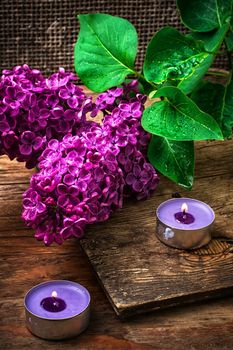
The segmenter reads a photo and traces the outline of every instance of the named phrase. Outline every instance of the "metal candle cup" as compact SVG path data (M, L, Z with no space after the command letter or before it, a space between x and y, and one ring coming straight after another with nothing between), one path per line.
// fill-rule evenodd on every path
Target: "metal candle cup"
M86 288L79 284L74 282L63 280L56 280L39 284L29 290L25 297L24 302L27 328L35 335L41 338L53 340L60 340L76 336L85 330L89 324L90 310L90 295ZM56 298L53 297L55 290L59 302L64 301L65 309L63 306L57 311L53 308L49 309L49 304L45 309L43 306L43 302L45 299L48 304L50 297L53 298L56 306Z
M160 204L156 212L157 217L156 234L160 241L169 246L180 249L190 249L199 248L207 244L211 239L211 227L214 221L215 217L213 209L205 203L191 198L174 198ZM179 221L176 219L181 211L182 204L187 205L189 215L194 217L194 220L187 224Z

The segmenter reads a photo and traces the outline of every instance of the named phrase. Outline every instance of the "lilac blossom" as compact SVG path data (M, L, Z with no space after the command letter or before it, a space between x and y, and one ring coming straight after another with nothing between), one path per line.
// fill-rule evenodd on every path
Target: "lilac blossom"
M61 68L58 72L46 78L36 69L32 69L25 65L16 67L11 70L4 70L0 82L0 154L7 154L9 158L24 162L29 169L37 165L39 170L31 179L29 188L23 196L23 218L27 225L35 230L35 237L48 245L54 242L58 244L71 237L82 237L87 225L107 220L116 209L122 207L124 197L133 196L138 199L147 199L157 186L159 180L155 170L146 158L147 146L151 136L141 128L141 118L144 108L146 97L139 92L137 81L132 81L119 87L115 87L99 95L94 103L75 83L75 76ZM100 112L104 117L101 125L96 123L94 117ZM87 114L92 117L92 121L86 121Z
M141 128L141 118L144 108L145 98L146 97L138 93L137 86L134 81L129 84L132 87L134 94L133 98L130 94L128 85L123 86L123 94L120 100L115 99L111 114L107 113L103 121L103 136L108 142L112 151L117 157L118 165L123 172L125 181L125 195L133 195L138 199L145 199L149 197L152 192L158 185L159 179L155 170L151 164L147 162L146 156L147 146L151 136Z
M6 154L12 159L25 162L27 167L31 168L37 165L38 159L50 139L54 139L61 140L63 136L69 133L75 134L78 127L79 127L84 114L91 108L91 101L74 82L76 78L74 74L66 72L62 68L56 73L47 78L44 77L39 70L24 65L15 67L11 70L3 70L0 80L0 140L1 154Z
M86 134L90 132L95 133L100 135L99 143L102 142L101 134L97 132L102 128L96 124L95 128L90 122L90 130L83 131L81 136L66 135L60 143L56 140L51 140L39 159L39 172L32 176L29 189L25 193L23 197L23 218L27 225L35 229L35 235L37 239L43 240L46 245L50 244L54 241L60 244L71 236L82 237L86 225L107 220L112 212L122 206L123 200L124 179L122 170L118 166L117 160L114 154L111 158L111 151L107 152L101 152L97 150L98 138L95 145L88 145ZM32 201L32 193L34 196Z

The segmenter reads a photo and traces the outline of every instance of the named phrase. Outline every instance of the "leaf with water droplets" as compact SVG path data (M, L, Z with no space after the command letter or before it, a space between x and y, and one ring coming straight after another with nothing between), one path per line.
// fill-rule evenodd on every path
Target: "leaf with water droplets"
M190 34L186 35L186 37L191 37L201 42L206 51L215 53L214 52L220 48L229 26L228 23L222 27L218 29L206 33L202 33L194 32ZM187 78L182 80L177 86L184 92L188 94L194 90L198 85L205 74L213 62L215 55L213 54L209 54L194 70L193 68L193 73Z
M127 75L134 72L134 62L136 57L138 40L136 31L133 25L125 19L105 14L88 14L79 16L80 26L80 30L77 42L75 46L75 68L80 78L87 87L96 92L101 92L107 89L122 83Z
M188 189L192 188L194 175L194 144L192 141L186 142L180 142L169 140L169 139L153 135L148 148L148 158L152 165L161 173L173 181Z
M156 83L162 83L168 79L173 80L178 80L185 79L194 74L194 73L202 63L209 55L209 54L205 52L200 42L196 42L193 38L184 36L175 29L168 27L166 27L157 32L150 42L147 49L144 65L144 74L147 80Z
M186 94L189 94L191 91L197 87L202 78L208 70L213 61L214 57L214 55L210 54L194 69L193 70L192 74L187 78L186 79L182 79L177 86L179 88Z
M165 137L171 140L178 141L205 140L211 139L222 140L223 138L221 130L214 118L200 110L196 104L179 89L177 87L167 86L159 89L153 97L162 97L165 99L153 104L144 111L142 118L142 125L145 130L153 134Z

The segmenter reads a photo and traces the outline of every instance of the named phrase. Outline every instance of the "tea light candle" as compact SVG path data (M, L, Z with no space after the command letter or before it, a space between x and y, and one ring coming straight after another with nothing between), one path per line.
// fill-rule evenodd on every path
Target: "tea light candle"
M211 228L213 221L214 223L215 215L213 209L207 204L199 200L188 198L176 198L163 202L157 209L157 220L156 235L164 244L181 249L191 249L200 247L208 243L211 239Z
M58 280L56 281L51 281L40 284L32 288L27 294L24 301L26 318L26 325L31 332L41 338L54 340L63 339L75 336L85 330L89 323L90 309L90 295L86 288L79 284L74 282L63 280Z

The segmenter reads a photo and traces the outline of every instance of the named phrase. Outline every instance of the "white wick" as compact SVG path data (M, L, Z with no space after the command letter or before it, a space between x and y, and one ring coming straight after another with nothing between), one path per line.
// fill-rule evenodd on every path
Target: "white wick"
M57 292L55 291L53 291L51 295L53 298L57 298Z
M181 211L185 214L188 210L188 205L185 203L183 203L181 207Z

